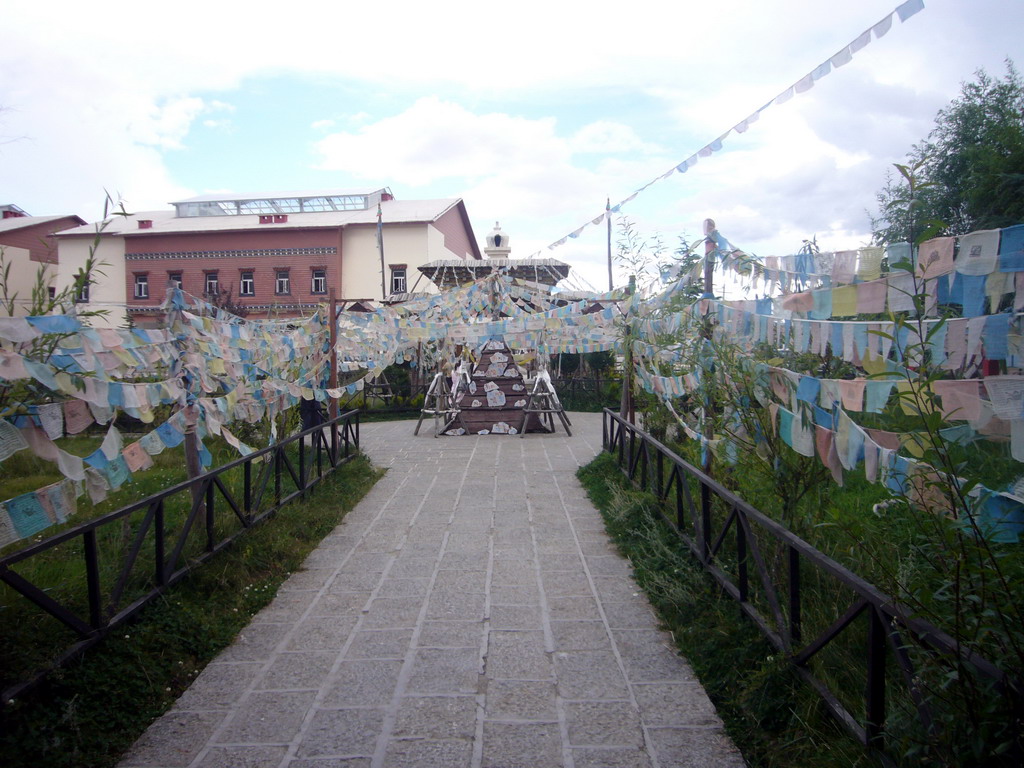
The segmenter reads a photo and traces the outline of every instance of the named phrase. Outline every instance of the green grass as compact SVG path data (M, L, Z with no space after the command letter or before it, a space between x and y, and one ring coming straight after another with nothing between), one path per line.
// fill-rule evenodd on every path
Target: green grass
M183 444L152 457L153 466L146 470L134 473L128 481L118 489L109 491L106 500L94 505L86 492L77 499L77 511L65 523L51 526L30 539L13 543L0 550L0 554L9 554L33 542L47 538L66 529L117 510L133 502L150 496L187 479ZM0 465L0 500L12 498L23 493L33 491L64 479L54 463L37 457L28 450L23 450L11 456ZM75 455L84 456L96 450L102 442L102 436L78 436L63 438L57 442L61 448ZM214 468L239 458L239 453L218 438L209 438L204 442L212 455ZM126 444L132 440L125 435Z
M741 614L734 600L722 594L667 525L662 522L655 497L630 489L611 455L604 452L580 471L578 476L605 520L607 529L623 554L633 562L636 578L711 697L729 733L750 766L777 768L823 768L837 766L872 766L876 764L826 713L819 699L789 670L788 665Z
M740 614L732 599L722 596L663 519L658 499L631 488L610 454L603 454L580 474L623 552L634 561L638 578L697 670L709 676L703 679L751 764L769 766L853 765L870 757L845 753L860 748L826 716L817 696L790 671L785 661ZM875 511L872 504L889 495L852 474L845 489L828 481L810 490L798 510L782 510L771 481L756 472L742 470L743 458L737 468L719 468L738 494L773 519L785 521L795 533L884 592L895 595L912 614L945 629L1013 677L1020 679L1021 626L1017 620L1024 581L1019 545L979 541L955 521L901 503ZM923 730L907 687L891 653L887 655L888 748L903 765L1016 766L1021 732L1012 713L1013 703L965 665L958 666L926 653L907 639L916 682L934 710L939 732L931 736ZM864 721L867 617L864 613L812 658L808 667L859 721ZM801 621L805 642L817 637L858 600L854 593L837 579L808 564L801 569ZM782 614L789 615L784 596L788 582L786 549L755 524L750 531L780 596ZM772 615L768 595L751 564L749 602L766 618ZM736 583L739 568L730 532L715 564ZM731 509L716 496L712 502L712 531L720 531ZM815 745L807 755L789 742L797 735ZM841 762L821 756L843 754Z
M18 627L16 634L0 645L0 689L31 676L79 639L69 628L41 610L8 585L0 583L0 626ZM96 528L100 588L104 601L102 609L109 616L150 592L156 586L154 534L151 525L117 604L108 603L135 538L145 523L148 510L144 508ZM81 617L88 617L85 565L82 537L76 537L14 565L11 569ZM79 512L63 525L53 526L29 540L12 544L4 553L9 553L68 528L113 512L187 479L181 446L156 455L153 468L137 474L104 502L94 505L86 499L79 499ZM165 559L169 557L179 536L183 534L191 505L191 496L186 490L164 498ZM214 496L214 537L217 542L238 533L244 527L219 490ZM207 529L201 516L190 528L177 567L205 554ZM253 513L270 508L275 501L274 480L271 472L262 500L256 505L259 471L272 469L270 464L253 462ZM244 469L240 466L219 475L237 505L243 504ZM215 466L221 466L238 457L232 448L210 440ZM27 475L35 463L48 464L30 456L23 458L19 454L20 468ZM282 470L281 497L296 489L288 473ZM285 450L297 472L297 444L292 444ZM313 476L313 453L307 444L307 472ZM329 466L324 456L322 466Z
M155 718L166 711L199 672L247 624L251 616L270 601L286 577L299 569L306 556L343 518L381 475L365 458L358 457L327 477L306 502L294 502L243 535L231 546L142 611L139 617L11 706L0 728L0 754L5 768L37 767L72 768L111 766ZM5 645L19 640L13 624L5 624Z

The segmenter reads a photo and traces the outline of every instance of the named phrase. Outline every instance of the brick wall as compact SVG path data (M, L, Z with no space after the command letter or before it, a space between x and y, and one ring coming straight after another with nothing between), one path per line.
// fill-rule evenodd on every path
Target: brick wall
M29 253L29 257L32 261L48 264L54 264L58 263L57 244L50 234L61 230L79 226L81 222L78 218L69 216L8 231L0 232L0 245L4 245L26 249Z
M180 274L184 291L202 297L208 275L215 272L220 290L230 289L234 303L249 306L312 304L326 300L330 287L340 287L340 229L332 228L311 230L278 230L137 236L126 238L125 275L125 293L129 306L136 309L159 305L164 298L171 274ZM326 269L326 284L324 293L313 293L312 278L314 269ZM149 299L135 298L136 278L145 274L148 283ZM242 272L252 272L254 295L240 295ZM286 271L289 278L288 293L277 293L277 271Z

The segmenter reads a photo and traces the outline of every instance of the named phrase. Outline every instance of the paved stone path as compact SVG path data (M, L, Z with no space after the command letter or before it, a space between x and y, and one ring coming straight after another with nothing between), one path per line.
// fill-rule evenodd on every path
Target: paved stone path
M282 587L278 595L134 746L120 766L215 768L644 768L744 766L703 690L656 621L625 560L616 553L574 473L600 450L600 414L572 414L573 434L433 438L427 426L414 438L412 421L363 425L362 447L387 474Z

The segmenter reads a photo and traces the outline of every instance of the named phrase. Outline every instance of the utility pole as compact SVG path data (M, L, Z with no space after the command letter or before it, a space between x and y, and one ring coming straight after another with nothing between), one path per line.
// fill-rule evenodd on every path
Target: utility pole
M387 294L385 284L385 266L382 221L382 212L381 203L378 201L377 220L377 242L380 259L380 266L382 297L382 304L387 298Z
M624 303L628 309L623 315L625 328L623 346L623 361L622 388L620 402L620 417L635 425L635 405L633 397L633 373L634 363L632 350L631 317L632 313L631 309L636 282L635 275L631 275Z
M716 230L715 221L709 218L704 220L705 251L704 278L703 318L701 334L704 341L703 357L708 361L711 355L714 257L716 247L713 234ZM705 369L703 378L705 387L702 458L702 468L704 473L710 477L713 471L711 444L714 434L713 415L715 411L713 361L709 365L710 370ZM701 483L701 538L704 560L710 559L710 547L711 503L710 490L706 484Z
M328 387L335 390L338 385L337 340L337 301L334 287L330 287L329 296L329 337L330 349ZM331 397L329 408L329 417L331 421L331 442L332 460L336 463L338 459L338 426L336 420L338 413L338 401L337 397Z
M606 198L606 217L607 239L607 256L608 278L608 288L609 292L613 290L612 261L612 227L611 220L610 197Z

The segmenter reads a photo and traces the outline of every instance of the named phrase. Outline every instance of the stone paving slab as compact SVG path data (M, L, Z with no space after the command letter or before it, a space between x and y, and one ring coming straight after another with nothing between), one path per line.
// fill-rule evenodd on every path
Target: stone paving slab
M274 599L135 745L121 763L122 768L610 768L740 767L745 763L724 732L710 700L657 621L574 474L600 451L600 414L572 414L573 434L433 438L429 428L414 437L412 421L362 425L362 448L387 474L291 577Z

